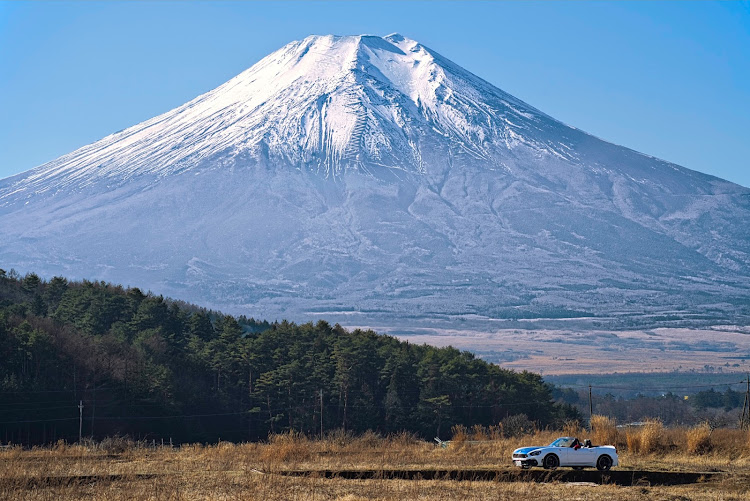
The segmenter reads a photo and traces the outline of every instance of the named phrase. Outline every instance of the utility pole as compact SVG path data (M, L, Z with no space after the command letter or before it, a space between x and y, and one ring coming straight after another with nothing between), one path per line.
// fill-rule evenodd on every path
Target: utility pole
M740 421L740 428L744 430L750 425L750 374L748 374L746 382L746 390L745 399L743 405L742 415Z
M84 406L83 405L82 400L81 400L78 407L79 409L79 440L78 442L80 443L82 439L82 422L83 414L82 414Z
M591 430L591 421L593 414L593 410L592 391L592 387L590 383L589 386L589 430Z
M96 386L94 383L93 390L93 402L91 418L91 431L90 429L91 436L92 441L94 437L94 421L95 417L96 401Z
M320 399L320 434L321 440L323 439L323 435L324 431L323 426L323 390L321 389L319 393Z

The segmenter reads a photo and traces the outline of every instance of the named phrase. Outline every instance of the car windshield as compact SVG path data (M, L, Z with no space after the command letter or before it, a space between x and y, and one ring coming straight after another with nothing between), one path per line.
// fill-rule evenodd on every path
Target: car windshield
M573 442L575 439L572 437L561 437L556 440L550 444L550 447L570 447Z

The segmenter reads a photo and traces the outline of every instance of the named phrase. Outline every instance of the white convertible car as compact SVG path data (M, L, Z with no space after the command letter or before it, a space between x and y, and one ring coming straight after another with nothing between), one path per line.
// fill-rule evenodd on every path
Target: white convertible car
M618 455L615 447L610 445L604 446L592 446L590 439L582 443L576 437L561 437L547 446L524 447L516 449L513 453L513 461L515 465L524 468L539 466L549 469L553 469L562 466L569 466L575 469L582 469L588 467L594 467L603 472L618 464Z

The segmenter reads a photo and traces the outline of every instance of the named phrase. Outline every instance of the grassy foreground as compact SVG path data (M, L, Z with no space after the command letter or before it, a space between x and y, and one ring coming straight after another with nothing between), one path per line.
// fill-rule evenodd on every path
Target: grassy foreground
M54 447L28 450L10 447L0 450L0 499L46 500L50 499L163 500L219 499L308 500L322 499L359 500L422 499L432 501L446 499L513 499L530 496L552 499L608 499L613 500L670 499L741 500L750 497L750 435L740 430L698 428L664 429L657 423L626 432L607 427L606 419L591 436L608 432L618 445L622 469L686 471L722 471L728 473L720 480L677 486L649 486L579 485L554 482L547 483L427 480L351 480L322 478L314 472L327 469L488 469L509 468L510 453L516 446L548 443L561 434L589 435L575 429L538 432L518 438L491 437L478 430L473 433L458 429L451 445L445 449L403 434L384 438L371 434L355 437L336 433L323 440L312 440L293 434L272 436L266 443L191 445L175 448L111 439L98 444L80 445L59 444ZM306 470L311 474L292 478L278 473L290 470Z

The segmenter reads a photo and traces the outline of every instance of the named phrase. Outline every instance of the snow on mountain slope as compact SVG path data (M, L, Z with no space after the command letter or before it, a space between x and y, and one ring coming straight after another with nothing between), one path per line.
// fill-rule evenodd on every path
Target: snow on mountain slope
M230 81L174 110L117 133L36 168L0 182L0 267L124 282L227 310L302 320L320 312L328 318L386 319L417 324L431 318L493 319L523 316L672 314L734 321L749 316L747 296L750 276L750 190L603 141L557 121L495 87L413 40L395 34L387 36L314 36L285 45Z
M217 157L264 156L336 177L346 168L361 169L384 167L425 174L420 144L432 141L454 147L457 151L476 159L492 159L494 147L510 148L517 144L531 144L538 150L564 158L571 155L570 145L552 143L543 137L550 127L559 125L539 112L458 67L423 46L396 34L384 39L376 36L325 37L313 36L287 45L225 84L172 111L112 135L21 176L23 189L36 191L88 184L103 179L116 183L136 175L153 174L161 176L200 165Z

